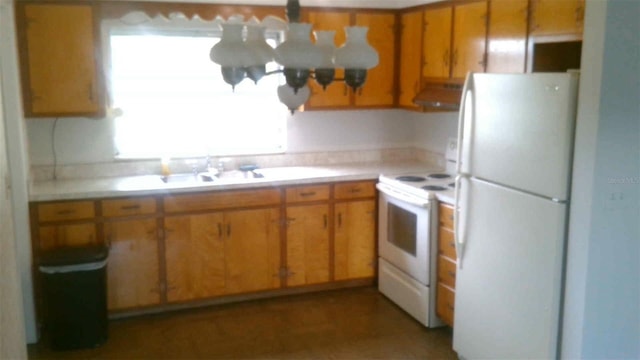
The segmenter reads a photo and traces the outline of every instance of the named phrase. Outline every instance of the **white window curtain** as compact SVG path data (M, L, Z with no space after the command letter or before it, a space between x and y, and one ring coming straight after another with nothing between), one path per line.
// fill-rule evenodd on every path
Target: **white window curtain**
M103 34L107 34L109 74L108 78L112 107L123 111L115 120L115 142L118 158L139 158L180 157L276 153L285 151L287 109L277 99L277 87L283 80L278 76L265 76L257 85L246 79L233 90L223 81L219 66L209 60L209 50L220 38L221 34L216 25L197 19L189 20L179 15L173 17L149 19L143 13L103 23ZM269 63L266 71L277 70L276 63ZM275 46L278 34L273 34L270 45Z

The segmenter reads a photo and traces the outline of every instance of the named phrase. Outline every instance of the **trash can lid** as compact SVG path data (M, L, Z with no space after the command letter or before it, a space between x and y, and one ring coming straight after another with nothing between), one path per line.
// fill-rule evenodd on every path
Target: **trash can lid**
M59 248L45 251L41 253L39 265L44 266L60 266L81 264L104 261L107 258L109 249L103 245L91 245L93 246L69 247Z

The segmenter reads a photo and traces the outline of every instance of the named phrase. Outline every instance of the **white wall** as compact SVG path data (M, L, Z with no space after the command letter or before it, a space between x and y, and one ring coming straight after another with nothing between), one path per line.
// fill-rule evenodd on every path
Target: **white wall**
M27 341L34 343L37 339L37 330L35 324L35 314L31 273L31 248L28 205L28 182L29 162L26 143L26 133L23 119L19 86L17 51L15 34L13 1L7 0L0 0L0 75L2 79L2 86L6 142L0 146L6 146L9 164L12 195L12 210L14 217L13 222L16 241L17 264L21 282L23 307ZM1 331L8 331L4 327ZM17 328L10 331L19 331Z
M447 143L446 142L449 137L457 137L458 117L458 112L428 113L416 113L418 112L407 115L414 121L414 138L415 146L428 151L444 155Z
M422 117L402 110L363 110L361 111L312 111L297 113L289 118L287 122L288 141L287 153L352 150L367 150L413 146L416 141L415 118ZM113 121L108 119L60 118L55 128L55 141L58 164L80 164L113 162L115 151L113 143ZM27 125L30 148L31 165L47 165L53 163L52 136L54 119L27 119ZM421 144L432 139L420 139ZM444 145L437 151L442 152Z
M586 26L593 26L597 29L604 19L605 24L603 56L589 53L589 46L602 47L602 38L594 33L585 33L585 54L596 56L587 60L582 69L582 90L577 132L567 274L567 295L565 305L563 358L623 359L640 358L640 104L640 2L632 0L610 0L605 3L594 0L587 3Z

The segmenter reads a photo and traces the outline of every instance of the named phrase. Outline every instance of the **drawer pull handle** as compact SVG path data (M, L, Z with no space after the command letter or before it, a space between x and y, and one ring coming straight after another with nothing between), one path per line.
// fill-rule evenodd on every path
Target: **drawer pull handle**
M455 307L454 309L454 306L449 303L447 303L447 308L452 311L454 311Z
M453 278L455 279L456 277L456 273L452 271L448 271L448 275Z
M56 213L59 215L67 215L74 214L75 212L75 210L69 209L64 209L66 210L61 210Z
M449 242L448 245L453 248L455 248L455 242Z
M358 193L362 191L360 188L353 188L349 191L353 194L354 193Z
M120 207L122 208L120 209L125 210L138 210L140 209L140 205L124 205Z
M302 192L301 191L300 196L304 197L317 195L315 191L311 191L309 192Z

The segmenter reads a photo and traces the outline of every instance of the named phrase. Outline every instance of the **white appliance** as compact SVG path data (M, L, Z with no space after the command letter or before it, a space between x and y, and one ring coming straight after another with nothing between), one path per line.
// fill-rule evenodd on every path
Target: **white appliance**
M453 347L460 358L523 359L557 358L558 354L558 341L563 280L563 265L569 201L572 154L577 98L578 73L536 73L532 74L470 74L466 80L460 117L458 147L458 169L454 223L458 264L456 287Z
M379 253L378 286L382 293L427 327L435 327L443 324L435 315L435 290L430 286L436 284L436 270L437 202L435 198L437 193L445 193L453 195L453 174L429 169L407 174L382 174L377 185L379 192L379 226L378 249Z

